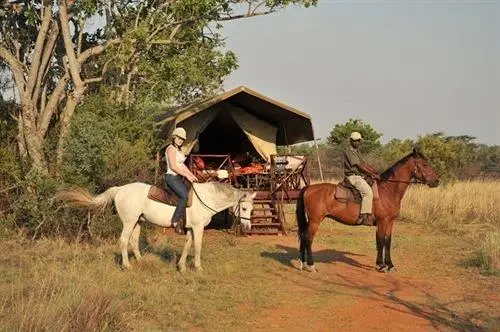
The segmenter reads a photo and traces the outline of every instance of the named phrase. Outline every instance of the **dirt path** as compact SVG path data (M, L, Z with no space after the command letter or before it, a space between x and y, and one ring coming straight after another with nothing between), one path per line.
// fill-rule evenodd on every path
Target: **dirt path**
M496 330L500 330L500 278L490 277L482 277L476 273L470 276L462 269L459 275L452 271L433 273L433 269L446 264L445 257L431 257L427 269L422 264L422 258L417 250L404 260L404 267L410 271L384 274L374 271L375 253L371 250L355 254L350 252L341 252L320 244L314 244L315 262L320 273L310 273L298 270L297 251L297 241L292 235L287 237L253 237L247 241L265 242L282 249L282 254L276 254L274 258L283 263L283 268L275 271L280 297L280 305L257 313L247 327L250 330L286 331L405 331ZM411 260L414 255L419 259Z

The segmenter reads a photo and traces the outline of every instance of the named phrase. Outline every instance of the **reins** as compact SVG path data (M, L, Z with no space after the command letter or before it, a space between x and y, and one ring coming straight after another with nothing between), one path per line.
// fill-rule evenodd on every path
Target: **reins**
M216 210L210 207L203 201L193 185L192 184L192 189L195 194L201 203L208 209L215 213L221 212ZM242 219L247 220L251 220L250 218L242 217L240 212L239 214L240 204L244 197L243 195L238 201L238 216L236 216L230 209L230 213L235 217L239 218L240 220Z
M396 180L388 179L386 180L381 180L378 182L393 182L398 183L415 184L425 184L425 182L419 181L414 181Z

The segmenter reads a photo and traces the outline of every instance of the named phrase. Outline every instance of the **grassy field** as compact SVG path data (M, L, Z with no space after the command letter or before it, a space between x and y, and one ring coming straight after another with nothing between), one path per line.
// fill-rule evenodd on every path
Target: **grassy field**
M352 228L328 221L322 224L313 248L320 273L315 275L296 270L297 242L293 233L294 223L292 206L288 217L290 237L235 237L220 231L211 230L206 233L202 254L203 274L189 270L184 274L177 273L175 265L185 240L170 232L157 238L155 232L149 231L143 236L141 246L146 258L139 263L132 259L133 269L125 272L120 270L118 247L114 240L98 244L72 243L51 239L30 242L17 235L0 241L0 329L7 331L36 331L40 330L87 331L105 330L168 331L196 330L200 331L297 330L355 330L363 327L378 330L370 321L388 322L384 330L416 329L465 330L497 330L500 323L499 296L492 289L500 289L500 279L497 275L499 251L499 182L470 182L455 184L436 189L413 187L405 199L402 214L394 229L393 259L400 272L390 275L373 272L375 256L374 229L365 227ZM381 307L385 315L380 318Z

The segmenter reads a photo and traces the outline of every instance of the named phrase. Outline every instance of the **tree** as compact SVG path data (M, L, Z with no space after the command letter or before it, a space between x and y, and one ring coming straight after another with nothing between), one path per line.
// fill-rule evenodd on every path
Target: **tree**
M366 123L360 119L349 119L346 123L342 124L336 124L333 129L332 129L328 138L328 143L332 145L336 145L343 149L348 143L350 134L355 131L359 132L363 136L362 152L367 153L372 151L380 146L379 138L383 135L376 131L371 125Z
M410 153L415 143L412 140L408 139L403 140L399 139L393 139L386 144L382 145L374 151L376 156L383 161L384 165L388 167L394 163Z
M474 162L475 158L475 151L476 145L471 141L475 138L468 136L445 136L442 132L419 137L417 142L424 154L429 160L431 164L441 176L446 179L453 179L457 177L457 171L461 168Z
M222 78L235 68L236 60L233 53L220 51L224 41L216 31L221 27L218 22L244 18L272 13L290 4L315 5L318 0L269 0L265 1L247 0L182 0L178 1L160 0L132 1L126 0L19 0L3 3L0 13L0 65L11 70L20 99L21 111L14 115L18 125L17 143L20 155L34 169L42 173L48 173L48 158L44 146L48 131L53 128L59 136L56 151L56 170L61 164L66 140L75 109L87 92L96 89L96 83L108 83L114 100L130 103L133 99L134 94L164 96L171 101L184 101L209 93L220 86ZM102 27L88 28L89 19L101 17L105 22Z

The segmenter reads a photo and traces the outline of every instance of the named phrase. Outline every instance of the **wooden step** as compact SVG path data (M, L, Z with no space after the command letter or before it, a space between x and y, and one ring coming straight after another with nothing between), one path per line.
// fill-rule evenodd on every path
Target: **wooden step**
M270 226L280 227L280 223L252 223L252 227L272 227Z
M275 214L270 214L272 215L253 215L252 214L251 219L268 218L275 218L279 217Z
M277 229L261 229L263 230L255 229L251 229L251 230L246 233L249 234L280 234L281 232Z
M273 207L270 207L266 208L253 208L252 212L253 211L268 211L275 210L275 208Z

